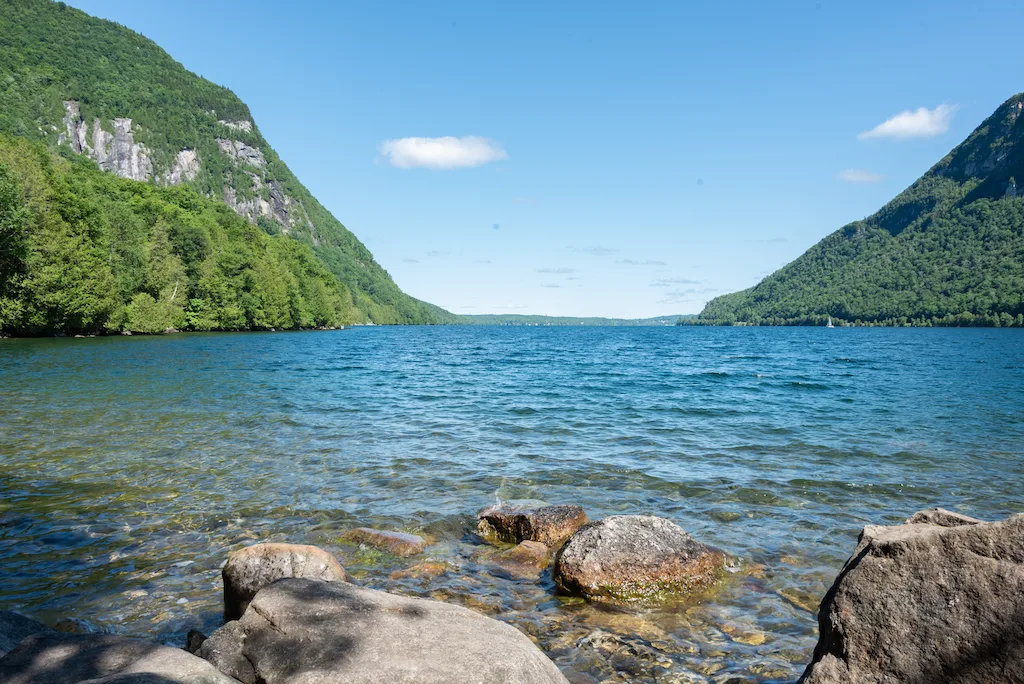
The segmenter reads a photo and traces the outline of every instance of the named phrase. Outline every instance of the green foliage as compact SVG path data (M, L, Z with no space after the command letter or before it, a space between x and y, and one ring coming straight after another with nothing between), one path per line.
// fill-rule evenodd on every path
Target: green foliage
M223 198L225 186L246 200L259 196L269 201L272 184L295 201L292 206L309 217L284 225L264 215L257 222L267 234L286 233L291 238L315 248L316 255L353 295L358 320L380 323L438 323L454 321L454 315L404 294L361 242L309 193L255 128L245 132L219 122L252 121L248 107L230 91L186 70L153 42L121 25L91 17L76 9L48 0L0 0L0 132L42 141L66 157L73 155L68 144L58 145L59 136L65 132L63 101L78 101L82 118L93 129L97 120L108 129L114 117L133 119L135 140L147 147L154 165L154 178L159 181L169 170L181 149L195 150L201 166L198 176L187 184L204 197ZM172 225L168 238L184 264L201 265L212 248L211 237L201 226L184 223ZM220 150L216 138L235 139L261 150L267 162L264 169L239 170ZM131 262L140 258L136 239L115 256ZM123 223L115 229L134 239L136 226ZM117 286L122 295L139 284L119 281ZM278 303L281 294L265 291L260 295ZM119 278L138 270L118 268ZM187 277L194 282L198 273L188 271ZM248 172L258 173L258 186Z
M0 135L0 308L0 329L18 334L87 333L123 330L153 334L167 329L218 330L336 326L361 320L350 294L315 256L310 246L284 236L269 236L245 221L220 202L202 197L190 188L161 188L104 173L84 157L68 160L47 151L42 144Z
M713 299L692 323L719 325L823 325L831 315L837 325L952 326L1020 326L1024 321L1024 197L1015 196L1014 176L1024 172L1024 94L1009 99L961 144L920 179L874 215L838 230L753 288Z

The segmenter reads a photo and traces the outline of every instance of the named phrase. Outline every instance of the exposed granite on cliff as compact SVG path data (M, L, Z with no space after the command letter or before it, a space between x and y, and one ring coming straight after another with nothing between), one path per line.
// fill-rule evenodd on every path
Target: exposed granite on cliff
M58 144L69 144L76 153L88 156L96 161L103 170L112 172L119 176L139 181L150 181L153 177L153 164L150 150L143 144L135 141L132 118L114 118L113 123L114 133L104 130L100 119L94 119L90 136L89 124L84 121L80 111L79 103L75 101L64 101L65 114L63 118L64 132L58 135Z
M266 167L266 160L261 150L238 140L234 140L218 138L216 140L222 152L228 156L236 165L243 164L259 168Z

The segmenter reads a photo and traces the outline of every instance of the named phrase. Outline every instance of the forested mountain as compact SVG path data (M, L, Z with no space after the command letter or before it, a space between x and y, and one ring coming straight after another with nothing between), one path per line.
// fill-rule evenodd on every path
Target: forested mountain
M341 298L351 300L348 319L381 323L434 323L454 320L450 313L405 295L373 258L365 246L309 193L263 138L246 105L231 92L188 71L153 42L124 27L50 0L0 0L0 132L37 142L69 159L78 156L115 175L156 186L183 186L195 192L164 194L100 181L77 163L65 168L51 158L48 164L65 180L119 188L118 192L99 191L108 203L113 196L142 195L175 203L174 197L204 197L219 200L259 230L250 232L255 246L281 243L264 239L278 234L298 244L287 249L315 256L336 278ZM145 243L155 241L156 217L129 206L119 209L140 219ZM199 282L189 277L175 300L206 300L189 289ZM21 165L4 170L6 181L25 188ZM20 146L8 138L3 144L7 152ZM175 252L175 257L192 264L192 255ZM205 202L201 214L220 213ZM32 221L27 236L30 248L35 238ZM213 230L204 219L197 231ZM82 190L81 198L90 197L93 190ZM242 327L261 325L247 319ZM55 313L46 320L59 320L63 316ZM37 292L41 303L49 293ZM101 230L92 238L106 239Z
M829 316L841 323L880 325L1024 325L1024 94L1018 94L1004 103L963 142L911 186L869 218L851 223L828 236L793 262L769 276L752 288L713 299L693 322L700 324L822 324Z

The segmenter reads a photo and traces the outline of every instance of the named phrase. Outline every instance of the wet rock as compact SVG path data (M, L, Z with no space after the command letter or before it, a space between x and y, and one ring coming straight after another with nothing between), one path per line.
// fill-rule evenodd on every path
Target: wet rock
M430 561L419 563L403 570L397 570L389 574L389 579L393 580L412 579L419 579L444 575L454 567L445 561Z
M925 682L991 683L1024 681L1024 513L999 522L973 522L955 514L932 511L918 513L902 526L865 526L855 551L820 604L819 639L812 660L800 681L806 684L838 684L842 682Z
M544 544L532 541L524 541L512 548L494 554L487 560L519 577L537 577L550 563L551 549Z
M692 591L712 585L722 576L726 556L719 550L696 541L676 524L668 520L652 516L623 515L610 517L583 527L572 536L555 558L554 579L563 590L595 598L608 598L620 600L640 600L659 599Z
M297 577L346 582L350 580L344 569L330 553L315 546L278 543L256 544L234 552L230 555L222 571L225 614L226 619L231 620L241 617L253 596L264 587L279 579Z
M232 662L232 671L239 674L243 660L253 668L252 679L238 678L247 684L296 684L303 682L415 682L420 684L505 683L521 682L563 684L568 682L555 665L523 634L511 626L458 606L422 599L402 597L349 584L285 578L258 593L241 619L223 626L203 645L202 654L212 642L218 646L220 662Z
M195 654L206 640L208 637L200 631L195 629L190 629L186 636L186 641L185 650L190 653Z
M544 505L540 502L526 501L505 501L485 508L478 513L478 531L485 539L513 543L528 541L539 542L556 549L588 520L582 507L570 505Z
M20 642L33 634L54 632L52 629L41 623L11 611L0 611L0 658L11 650Z
M343 535L342 539L351 543L363 545L379 549L400 557L406 557L423 553L426 547L425 539L416 535L392 531L384 531L367 528L356 528Z
M182 684L238 684L233 680L220 672L210 663L183 650L114 635L74 635L51 632L36 634L27 638L0 660L0 680L6 684L96 684L100 682Z

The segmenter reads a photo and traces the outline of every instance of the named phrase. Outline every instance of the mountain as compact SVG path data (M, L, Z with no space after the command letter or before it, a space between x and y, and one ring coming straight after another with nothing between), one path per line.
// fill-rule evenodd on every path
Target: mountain
M876 325L1024 325L1024 93L1007 100L965 140L912 185L875 214L833 232L798 258L751 288L711 300L694 322L700 324L823 324L829 315L841 323Z
M64 155L88 157L101 169L125 178L160 186L187 186L205 197L220 200L266 235L282 235L308 246L351 296L355 320L382 323L436 323L453 321L453 315L404 294L361 242L313 197L264 139L245 104L229 90L189 72L153 42L124 27L50 0L0 0L0 132L39 142Z

